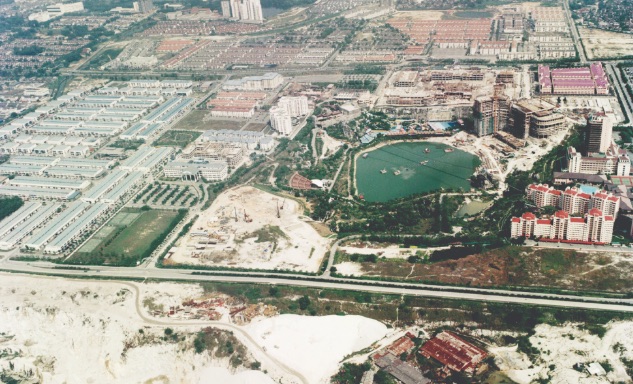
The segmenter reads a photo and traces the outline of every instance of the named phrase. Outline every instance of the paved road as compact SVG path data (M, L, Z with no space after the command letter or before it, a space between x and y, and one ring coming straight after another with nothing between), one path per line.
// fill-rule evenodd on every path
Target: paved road
M564 9L567 19L568 25L571 31L572 37L574 41L575 47L576 45L578 51L579 57L581 63L587 63L587 58L585 54L583 46L575 23L572 17L570 8L569 7L569 0L563 0Z
M290 285L317 288L336 289L400 295L404 294L418 296L465 300L547 306L626 312L633 312L633 300L629 299L586 297L569 295L486 289L467 287L450 287L394 282L365 281L362 286L358 280L328 277L316 277L253 272L246 273L197 271L207 273L203 275L196 274L191 270L113 267L87 267L83 269L54 269L56 265L44 262L27 263L5 260L0 263L0 270L7 272L47 274L52 274L68 277L87 277L117 279L150 279L160 281L180 280L193 281L208 281L244 283Z

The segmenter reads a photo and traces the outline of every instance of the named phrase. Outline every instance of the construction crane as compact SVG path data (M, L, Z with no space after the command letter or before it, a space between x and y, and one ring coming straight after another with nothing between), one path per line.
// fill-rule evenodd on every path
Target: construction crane
M282 202L280 209L283 210L285 203L285 197L284 200Z
M235 222L239 221L238 220L237 211L236 207L234 207L235 217Z
M280 218L280 210L278 202L276 203L277 211L277 218Z

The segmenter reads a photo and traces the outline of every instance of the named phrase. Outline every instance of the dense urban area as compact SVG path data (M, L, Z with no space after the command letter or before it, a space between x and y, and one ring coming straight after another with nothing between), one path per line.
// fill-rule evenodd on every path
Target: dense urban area
M112 0L57 3L53 0L0 0L0 383L292 383L296 384L555 383L633 383L633 151L633 3L627 1L565 0L526 2L503 0Z

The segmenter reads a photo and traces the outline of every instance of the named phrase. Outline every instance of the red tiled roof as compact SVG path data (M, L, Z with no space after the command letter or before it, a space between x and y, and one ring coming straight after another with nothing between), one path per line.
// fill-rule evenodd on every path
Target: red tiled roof
M564 219L569 218L569 214L566 211L560 210L555 213L555 215L556 217Z
M602 211L596 208L594 208L588 211L589 215L594 216L602 216Z

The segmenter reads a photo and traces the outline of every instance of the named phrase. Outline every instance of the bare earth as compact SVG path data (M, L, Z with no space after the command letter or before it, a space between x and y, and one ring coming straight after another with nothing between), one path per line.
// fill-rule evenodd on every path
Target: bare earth
M174 263L245 268L268 269L284 269L313 272L317 271L328 247L329 240L322 238L302 214L304 209L294 200L281 198L275 195L250 187L241 187L224 192L219 196L208 210L202 213L192 228L191 233L180 241L174 254L168 260ZM208 237L200 236L191 236L194 232L208 231ZM217 242L217 244L203 244L203 242Z
M619 33L580 27L578 29L585 47L586 53L589 59L604 58L615 58L629 55L633 55L633 35L623 33Z

